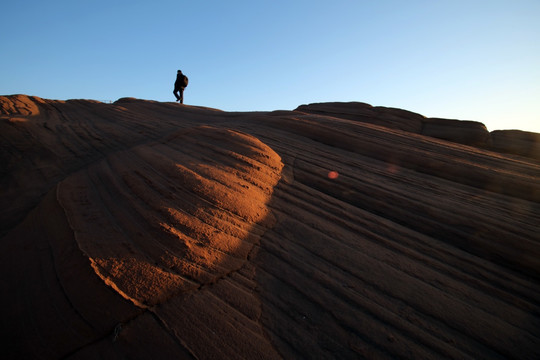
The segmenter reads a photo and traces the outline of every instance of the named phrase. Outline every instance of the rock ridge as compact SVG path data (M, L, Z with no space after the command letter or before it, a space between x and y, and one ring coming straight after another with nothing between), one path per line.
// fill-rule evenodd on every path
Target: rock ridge
M489 132L483 123L477 121L434 118L427 118L419 114L396 108L380 107L375 107L365 103L357 102L330 102L328 103L316 103L298 106L295 111L331 116L351 120L359 121L395 129L401 130L463 144L487 149L498 152L518 155L540 161L540 134L517 130L497 130Z

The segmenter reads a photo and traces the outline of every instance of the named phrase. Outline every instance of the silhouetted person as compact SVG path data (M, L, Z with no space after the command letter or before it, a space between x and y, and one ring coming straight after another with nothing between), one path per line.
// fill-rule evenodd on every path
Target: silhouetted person
M175 101L181 102L179 103L183 104L183 92L185 88L188 84L188 80L187 76L184 75L181 70L177 70L177 76L176 80L174 84L174 89L173 93L175 96L177 100Z

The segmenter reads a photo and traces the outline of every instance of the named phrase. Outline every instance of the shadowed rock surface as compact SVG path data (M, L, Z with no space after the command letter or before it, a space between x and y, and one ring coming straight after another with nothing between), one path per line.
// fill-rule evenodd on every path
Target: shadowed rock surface
M1 222L0 257L3 358L80 359L142 359L281 358L538 359L540 355L540 166L529 146L539 134L490 134L493 147L512 155L462 144L455 139L485 135L478 125L438 119L431 137L423 133L430 119L399 109L379 108L359 103L318 104L268 113L229 113L213 109L125 98L111 104L85 100L54 101L21 95L0 98L1 178ZM432 136L446 129L453 134L450 142Z
M468 145L482 147L488 147L490 144L490 134L485 126L481 123L473 121L466 121L432 118L424 120L421 134L424 135Z
M374 107L368 104L359 102L335 102L333 103L316 103L299 106L296 111L311 113L365 122L390 128L403 130L416 133L421 133L422 129L422 123L425 119L422 115L400 109L383 107Z
M382 107L374 107L368 104L357 102L335 102L331 103L317 103L299 106L296 110L302 112L330 116L345 119L354 120L415 133L463 144L490 149L499 152L519 155L540 160L540 134L515 130L497 130L489 133L485 125L479 122L434 118L426 118L422 115L401 109Z
M517 130L497 130L491 132L492 148L497 151L529 157L540 161L540 134L536 133L528 132Z

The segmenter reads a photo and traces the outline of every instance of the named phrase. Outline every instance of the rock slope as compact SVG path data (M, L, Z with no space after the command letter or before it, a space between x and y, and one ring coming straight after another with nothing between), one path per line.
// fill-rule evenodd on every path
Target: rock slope
M335 103L319 103L299 106L296 110L307 113L318 114L365 122L407 131L463 144L485 148L504 153L515 154L540 160L540 134L516 130L496 130L489 133L484 124L474 121L468 121L434 118L426 118L422 115L400 109L384 107L373 107L368 104L357 102L339 102Z
M228 113L213 109L125 98L111 104L82 100L56 101L19 95L0 98L0 136L2 141L0 270L2 281L4 358L80 359L285 358L535 359L540 357L540 166L530 146L537 137L514 133L508 146L501 134L489 134L490 145L438 138L436 132L454 132L459 140L470 124L443 120L426 134L428 119L403 110L358 105L351 115L350 104L313 104L290 111L259 113ZM480 125L473 124L470 133L479 134Z

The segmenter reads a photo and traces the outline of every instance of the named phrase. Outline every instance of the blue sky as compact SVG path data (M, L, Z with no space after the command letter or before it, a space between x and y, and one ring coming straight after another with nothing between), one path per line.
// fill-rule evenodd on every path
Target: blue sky
M191 81L185 92L185 103L234 111L289 110L306 103L333 101L361 101L377 106L398 107L428 116L481 121L490 129L518 129L540 132L540 0L314 0L140 1L136 0L78 1L34 1L16 0L2 4L0 74L0 95L27 94L53 99L81 98L113 101L121 97L133 97L161 101L174 101L172 89L177 69L182 69Z

